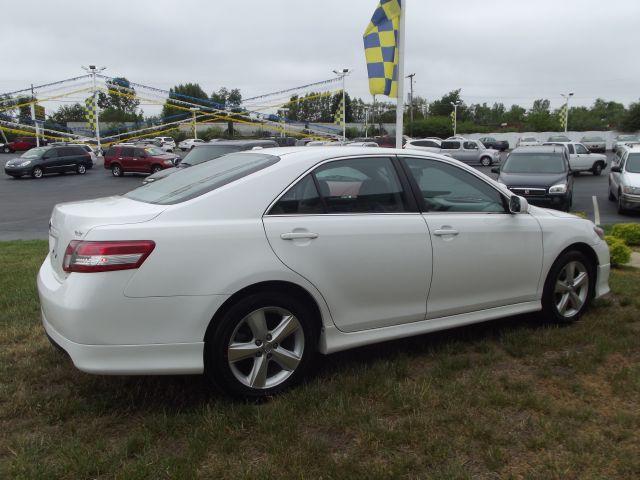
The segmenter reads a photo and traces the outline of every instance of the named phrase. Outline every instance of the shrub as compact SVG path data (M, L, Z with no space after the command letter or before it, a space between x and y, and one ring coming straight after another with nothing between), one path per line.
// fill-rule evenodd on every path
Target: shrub
M614 265L620 265L625 264L629 262L631 257L631 249L626 245L625 241L619 238L612 236L606 236L605 239L609 247L610 253L611 263Z
M611 235L620 239L624 240L627 245L640 245L640 224L617 224L612 227Z

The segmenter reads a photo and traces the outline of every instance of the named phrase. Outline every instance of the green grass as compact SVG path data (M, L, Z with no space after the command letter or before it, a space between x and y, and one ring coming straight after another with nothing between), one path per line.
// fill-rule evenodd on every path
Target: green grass
M66 357L49 345L40 325L34 275L46 253L45 242L0 242L0 478L24 479L79 478L303 478L307 479L388 478L430 478L437 479L504 478L544 479L555 478L640 478L640 269L618 268L611 275L612 294L595 302L589 313L578 323L563 327L541 323L533 316L524 316L367 347L321 358L316 372L305 385L260 405L232 402L207 386L202 377L97 377L77 371Z

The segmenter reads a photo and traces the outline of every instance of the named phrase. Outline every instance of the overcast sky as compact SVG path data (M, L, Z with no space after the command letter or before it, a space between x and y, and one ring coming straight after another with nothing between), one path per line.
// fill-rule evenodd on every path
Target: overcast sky
M377 4L377 0L235 0L231 1L199 0L118 0L102 1L50 0L31 3L6 1L2 7L2 34L0 38L0 93L83 74L80 65L107 65L106 75L123 76L134 82L166 89L179 83L198 82L208 94L222 87L239 88L245 98L331 78L333 68L350 68L353 74L347 78L347 93L370 102L362 41L362 34ZM535 98L548 98L555 109L563 102L560 93L576 92L571 105L591 105L597 97L629 104L640 98L640 60L637 55L640 43L640 0L455 0L449 1L405 0L406 22L405 74L415 73L414 94L433 100L454 89L461 88L465 103L502 102L508 107L514 103L529 108ZM155 109L142 106L148 114Z

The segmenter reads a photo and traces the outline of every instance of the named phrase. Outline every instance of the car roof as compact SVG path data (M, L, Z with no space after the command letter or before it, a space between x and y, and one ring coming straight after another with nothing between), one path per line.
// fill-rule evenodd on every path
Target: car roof
M271 140L222 140L211 143L204 143L206 144L196 146L195 148L211 148L221 146L228 146L232 145L241 146L267 146L271 145L275 146L279 145L275 141Z

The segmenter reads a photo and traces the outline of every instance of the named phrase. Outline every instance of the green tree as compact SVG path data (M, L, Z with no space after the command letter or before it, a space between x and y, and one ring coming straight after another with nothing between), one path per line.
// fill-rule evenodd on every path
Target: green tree
M430 113L434 116L446 116L450 115L454 108L451 103L459 102L460 106L458 108L458 120L462 120L468 118L467 108L460 96L461 89L457 89L445 94L441 99L433 101L430 106Z
M100 116L100 121L111 122L138 122L142 120L142 115L137 112L140 102L136 97L136 92L126 77L117 77L106 81L108 93L98 92L98 105L101 109Z
M620 129L625 132L636 132L640 130L640 103L636 102L631 104L629 108L623 117L621 122Z
M186 102L199 105L208 106L210 105L208 96L204 90L200 87L198 83L188 83L177 85L169 89L169 98L163 106L162 113L162 117L164 121L175 121L189 118L192 114L187 110L191 106L179 102ZM170 99L175 99L177 102L171 102Z
M221 87L217 92L212 92L210 99L214 102L221 106L226 110L236 113L240 113L242 110L240 106L242 103L242 96L239 89L232 89L230 90L225 87ZM241 116L229 115L229 119L227 122L227 133L229 137L234 137L233 118L239 118Z
M82 122L86 120L85 114L85 110L79 102L72 105L62 105L53 113L48 117L48 121L53 124L66 127L67 122Z

